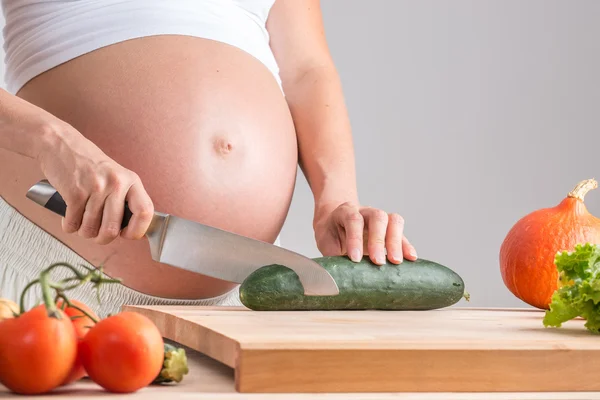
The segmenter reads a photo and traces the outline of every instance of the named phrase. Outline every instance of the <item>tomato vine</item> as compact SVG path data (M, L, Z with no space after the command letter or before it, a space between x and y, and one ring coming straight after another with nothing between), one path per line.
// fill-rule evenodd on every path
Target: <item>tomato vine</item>
M40 272L39 278L32 281L26 285L21 294L19 305L20 309L16 317L20 316L27 311L25 308L25 300L27 292L34 286L39 284L41 288L42 296L49 317L58 318L62 318L61 314L57 313L57 308L56 304L60 298L63 300L63 310L65 305L76 309L92 320L94 323L99 322L85 310L73 304L66 294L67 291L72 290L86 283L93 283L99 297L99 290L102 284L121 283L121 279L104 278L102 266L97 269L93 269L84 265L80 265L88 272L84 274L72 265L66 262L56 262ZM50 274L54 269L59 267L63 267L69 269L74 275L57 282L50 280ZM55 298L52 295L52 289L56 292ZM72 282L76 282L75 284L67 285Z

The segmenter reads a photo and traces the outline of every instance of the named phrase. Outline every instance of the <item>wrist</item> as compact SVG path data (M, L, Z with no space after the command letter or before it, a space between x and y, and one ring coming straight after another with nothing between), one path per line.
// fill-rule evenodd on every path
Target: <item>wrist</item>
M42 162L46 155L51 154L56 154L59 148L72 141L77 138L77 133L65 123L53 121L46 121L40 126L36 142L36 146L34 146L34 157L38 162Z
M359 204L355 174L352 169L344 168L329 168L326 174L324 171L319 174L308 174L309 184L313 193L314 205L314 215L313 222L316 223L323 218L327 216L343 203Z

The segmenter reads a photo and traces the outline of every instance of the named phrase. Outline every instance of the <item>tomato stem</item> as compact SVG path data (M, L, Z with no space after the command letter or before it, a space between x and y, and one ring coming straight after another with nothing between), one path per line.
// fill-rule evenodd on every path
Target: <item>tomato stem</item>
M78 310L95 323L98 323L97 319L95 318L86 311L80 307L70 302L70 300L62 293L58 295L58 297L63 299L64 303L62 304L67 304L68 307Z
M49 317L60 319L62 318L60 313L58 313L58 310L52 296L51 289L51 284L49 280L49 274L50 270L48 269L41 272L40 276L39 281L41 287L43 300Z
M42 270L38 279L28 283L21 294L19 315L25 313L25 299L27 291L36 284L40 284L42 293L42 297L49 316L60 318L56 304L61 297L67 305L80 311L86 316L96 323L97 321L84 310L72 304L67 297L65 292L76 288L88 282L92 283L98 290L102 284L109 283L121 283L121 279L104 278L102 275L102 267L95 269L90 268L84 265L81 266L88 272L85 274L79 271L73 266L65 262L57 262ZM57 282L50 281L50 274L56 267L64 267L70 270L74 276L69 277ZM52 290L56 291L56 296L52 298Z
M25 313L25 296L28 290L33 286L38 283L39 283L39 279L37 279L27 284L21 294L19 307L20 307L19 311L19 315Z

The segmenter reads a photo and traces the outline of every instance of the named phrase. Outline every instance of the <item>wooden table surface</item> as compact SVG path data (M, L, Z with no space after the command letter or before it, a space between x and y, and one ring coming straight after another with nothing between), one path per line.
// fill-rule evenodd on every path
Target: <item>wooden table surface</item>
M31 397L10 394L5 388L0 385L0 398L21 399L25 398L40 399L96 399L103 396L115 398L132 399L162 400L167 399L196 399L229 400L247 399L251 400L272 399L284 400L323 399L365 399L374 400L383 399L420 400L435 400L439 399L450 400L456 399L469 400L513 400L542 399L549 400L560 399L571 400L596 399L600 400L600 392L558 393L407 393L372 393L300 394L259 394L237 393L234 387L233 369L191 349L186 347L190 372L180 384L168 386L151 386L129 395L110 394L92 382L85 380L65 388L58 389L51 394Z

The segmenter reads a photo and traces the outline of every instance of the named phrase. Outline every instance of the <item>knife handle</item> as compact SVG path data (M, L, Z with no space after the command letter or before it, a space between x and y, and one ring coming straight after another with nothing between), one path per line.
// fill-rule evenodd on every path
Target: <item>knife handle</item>
M46 180L41 180L30 188L25 196L31 200L49 210L63 217L66 215L66 203L58 191ZM121 229L124 229L128 224L132 216L132 213L125 201L124 208L124 216L121 225Z

